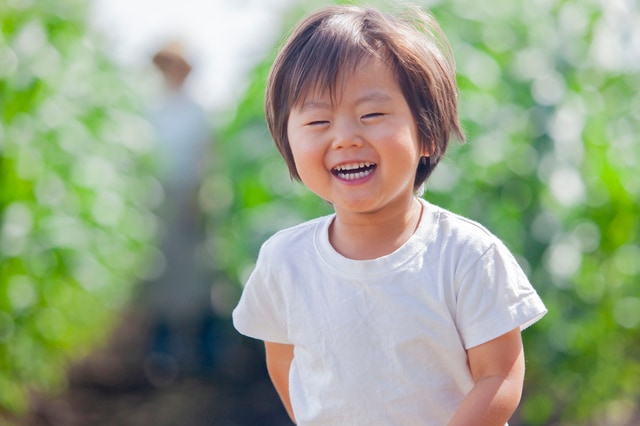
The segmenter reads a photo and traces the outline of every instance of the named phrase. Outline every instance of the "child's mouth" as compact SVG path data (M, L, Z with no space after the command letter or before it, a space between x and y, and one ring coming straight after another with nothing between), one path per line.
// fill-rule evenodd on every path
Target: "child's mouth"
M332 169L332 173L339 178L345 180L354 180L361 179L369 175L374 171L377 166L375 163L365 162L361 162L357 163L350 163L339 165Z

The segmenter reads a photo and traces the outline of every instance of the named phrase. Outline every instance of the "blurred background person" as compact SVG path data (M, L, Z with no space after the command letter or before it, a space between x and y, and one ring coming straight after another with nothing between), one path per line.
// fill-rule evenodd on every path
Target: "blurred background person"
M184 86L192 70L191 62L187 57L184 45L179 41L171 41L161 48L152 58L153 63L163 77L165 92L150 110L149 119L156 133L158 177L164 193L164 200L158 212L161 224L160 239L161 256L158 267L158 275L144 284L142 291L142 302L147 311L151 325L151 335L144 364L145 372L152 383L159 384L172 381L178 374L189 374L210 371L213 366L213 343L212 339L213 315L210 299L210 280L205 265L198 254L204 232L202 228L202 217L198 202L198 194L206 157L212 137L204 108L190 96Z

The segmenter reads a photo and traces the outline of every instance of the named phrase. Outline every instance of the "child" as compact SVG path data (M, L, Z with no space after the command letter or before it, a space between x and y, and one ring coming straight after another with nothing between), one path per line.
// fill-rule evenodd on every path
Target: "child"
M299 24L273 64L266 93L266 112L269 129L293 176L333 206L335 213L279 232L263 244L254 270L233 313L234 326L242 333L265 341L268 372L292 420L302 425L504 425L519 403L524 378L524 361L520 330L537 321L547 310L507 248L482 226L420 199L422 185L446 150L450 137L464 138L457 117L457 91L454 68L447 42L433 17L414 9L406 20L371 9L348 6L335 6L316 11Z

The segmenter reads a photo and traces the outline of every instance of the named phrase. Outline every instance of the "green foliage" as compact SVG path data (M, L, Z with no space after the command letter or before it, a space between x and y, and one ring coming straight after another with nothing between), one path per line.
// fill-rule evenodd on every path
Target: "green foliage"
M131 286L144 271L144 256L154 235L154 218L149 211L157 200L154 181L149 178L145 157L152 145L148 126L138 113L132 87L100 52L97 42L85 33L85 2L74 0L47 2L1 0L0 5L0 402L0 413L22 411L25 406L28 389L54 389L60 386L68 362L102 339L117 310L128 298Z
M629 5L583 0L488 1L455 0L424 2L435 14L450 39L458 63L461 117L470 142L453 146L428 183L426 199L484 223L514 251L549 308L550 314L524 334L528 367L524 401L515 420L527 425L626 424L638 408L640 361L640 300L637 287L640 270L640 241L638 228L640 185L640 146L635 142L640 131L640 61L636 26L640 12ZM221 267L239 284L246 278L261 242L277 229L329 211L329 207L288 178L286 168L269 139L262 113L264 83L272 56L256 68L250 87L237 110L237 115L221 135L221 155L226 161L208 180L217 223L209 238L211 247L216 247Z

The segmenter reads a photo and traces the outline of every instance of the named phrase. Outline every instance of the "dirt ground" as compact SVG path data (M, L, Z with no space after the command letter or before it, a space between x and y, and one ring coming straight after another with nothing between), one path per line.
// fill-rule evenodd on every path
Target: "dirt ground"
M287 426L291 424L266 373L262 349L258 342L240 336L232 330L229 321L216 322L219 345L215 364L206 370L180 371L169 363L156 362L153 366L143 351L148 338L148 328L142 319L130 312L115 331L107 345L71 366L68 372L68 387L60 394L51 396L33 395L30 412L20 422L21 426L201 426L263 425Z

